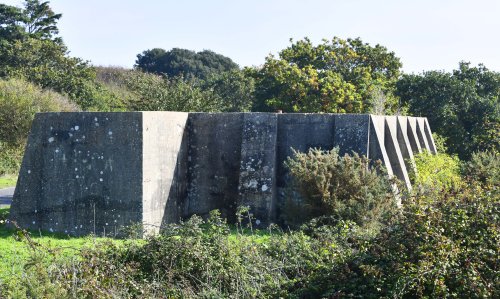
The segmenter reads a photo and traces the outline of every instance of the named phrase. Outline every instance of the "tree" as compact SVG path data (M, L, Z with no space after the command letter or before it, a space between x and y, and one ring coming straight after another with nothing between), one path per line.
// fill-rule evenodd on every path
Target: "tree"
M62 14L55 14L49 6L48 2L41 2L38 0L25 0L25 8L23 13L25 17L24 27L29 36L33 38L44 39L53 39L58 33L57 22L62 16ZM61 41L60 38L56 40Z
M64 45L48 40L41 40L30 38L23 40L18 40L0 48L0 77L9 78L21 78L45 88L51 89L65 94L83 109L88 110L101 110L105 111L121 109L122 104L119 99L108 93L104 87L96 82L96 77L95 70L84 61L79 58L69 57L66 54L67 50Z
M401 63L394 53L379 45L374 47L362 42L359 38L345 40L335 37L331 41L325 40L318 45L313 45L308 38L296 42L279 53L279 59L272 55L268 56L262 68L253 70L253 75L256 79L256 96L257 100L254 110L263 111L281 110L289 112L332 112L336 113L355 112L370 112L372 108L373 96L377 91L383 93L386 100L385 109L392 111L397 108L397 101L393 94L394 85L400 73Z
M189 79L196 78L205 79L212 74L238 69L238 65L229 58L209 50L205 50L200 52L195 52L190 50L175 48L169 51L158 48L144 51L140 54L138 54L135 66L136 68L146 72L165 75L172 77L182 76Z
M61 38L56 36L58 32L57 23L62 16L53 12L47 2L41 2L37 0L26 0L22 9L16 7L0 4L0 35L1 39L0 46L0 77L7 78L20 78L36 84L41 87L55 90L66 95L83 109L90 110L112 110L121 109L123 105L117 97L105 89L103 85L96 82L95 70L80 58L69 57L67 49Z
M498 152L500 148L500 73L490 71L483 64L472 68L469 63L461 62L458 69L450 73L439 71L431 71L416 75L404 75L397 84L397 94L403 103L408 106L409 112L415 115L426 116L432 129L437 133L446 138L449 153L458 155L463 160L469 159L472 153L476 151L492 150Z
M38 0L26 0L24 3L24 8L19 8L3 4L0 4L0 37L6 41L12 42L13 41L26 38L45 39L50 39L60 43L63 41L59 38L55 37L58 33L57 23L63 14L57 14L52 11L47 2L41 2Z
M22 38L25 33L24 27L22 26L21 22L24 18L22 9L16 7L3 4L0 4L0 46L8 42L13 40Z
M208 78L202 85L203 89L210 92L213 92L215 96L219 97L221 105L220 110L227 112L237 112L250 111L254 101L254 97L255 83L253 78L245 75L245 73L239 70L231 70L231 71L220 73L215 73Z

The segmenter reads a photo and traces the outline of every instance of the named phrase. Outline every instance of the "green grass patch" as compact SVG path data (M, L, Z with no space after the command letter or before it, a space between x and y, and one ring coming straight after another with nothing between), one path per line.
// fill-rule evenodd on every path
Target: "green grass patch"
M17 176L13 175L2 175L4 176L0 176L0 189L5 188L11 187L15 187L16 185L17 180Z
M16 229L6 225L5 220L8 218L9 208L4 208L0 210L0 285L7 284L19 278L24 272L26 266L32 261L33 257L42 255L44 260L49 264L55 259L63 259L70 260L79 259L80 255L80 251L84 248L92 248L109 241L119 245L127 241L104 238L98 238L93 236L79 237L72 237L64 234L44 232L29 232L29 241L23 233Z

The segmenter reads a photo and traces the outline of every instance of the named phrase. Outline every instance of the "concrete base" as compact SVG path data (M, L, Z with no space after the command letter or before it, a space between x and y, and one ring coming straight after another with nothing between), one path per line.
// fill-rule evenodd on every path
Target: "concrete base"
M165 223L176 222L193 214L205 216L213 209L220 209L224 217L234 221L236 206L249 205L257 223L265 224L275 221L279 215L277 208L282 200L289 176L283 163L292 152L292 148L302 152L314 147L326 150L339 146L341 154L355 152L382 161L390 175L394 175L411 188L407 170L413 166L413 155L425 149L436 152L429 125L425 118L382 116L362 114L304 114L140 112L108 113L83 112L79 113L42 113L36 115L29 138L11 209L12 218L22 227L80 235L91 233L113 235L126 226L135 223L143 223L148 232L157 233Z

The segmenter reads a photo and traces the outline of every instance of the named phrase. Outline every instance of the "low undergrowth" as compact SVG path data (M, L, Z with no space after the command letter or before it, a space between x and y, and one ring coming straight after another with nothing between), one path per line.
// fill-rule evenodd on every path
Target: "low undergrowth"
M206 221L195 215L184 223L168 225L160 235L150 236L141 241L127 240L117 241L86 239L43 239L21 232L3 232L1 246L16 244L7 255L17 258L17 272L10 270L11 264L2 264L2 272L7 268L8 279L1 282L0 297L15 298L290 298L439 298L447 297L492 298L500 297L500 228L499 224L500 198L498 189L467 182L462 188L443 192L437 197L436 192L415 194L408 198L399 213L391 214L377 231L351 221L325 217L316 218L296 230L284 230L272 225L265 231L229 226L216 210Z
M356 221L343 214L333 213L329 216L320 216L293 230L271 225L264 231L253 228L249 209L245 207L238 208L237 226L228 225L218 211L213 211L207 220L195 216L181 223L168 225L161 233L144 239L113 240L92 238L71 238L60 235L42 235L21 230L9 230L2 224L8 217L8 209L0 210L0 298L352 298L500 298L500 196L498 181L498 154L481 154L465 166L459 184L435 186L424 184L405 197L402 206L393 212L379 214L376 227L369 221Z

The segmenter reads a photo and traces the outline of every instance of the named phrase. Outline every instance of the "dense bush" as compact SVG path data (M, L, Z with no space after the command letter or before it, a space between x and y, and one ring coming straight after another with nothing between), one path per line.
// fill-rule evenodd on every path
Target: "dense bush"
M96 78L95 69L86 62L79 58L69 57L65 45L48 40L41 40L29 38L25 40L18 40L0 48L0 77L5 78L19 78L33 83L43 88L56 91L64 94L75 103L85 110L93 110L106 111L119 110L123 108L121 101L95 80Z
M24 151L24 145L10 145L6 143L0 141L0 176L7 174L18 174L21 164Z
M498 257L500 253L500 200L498 194L487 193L473 185L457 191L447 191L440 193L438 198L426 198L418 197L410 199L403 205L403 214L391 225L386 227L370 245L367 251L348 263L349 271L333 272L330 277L333 286L341 287L345 296L371 298L498 298L500 294L500 266Z
M445 153L432 154L427 151L422 151L424 152L415 155L416 172L413 168L409 173L415 187L424 190L433 190L440 191L444 189L451 189L460 187L462 183L462 179L460 175L460 160L455 156L451 156Z
M371 165L368 159L357 154L340 156L338 147L330 151L323 151L319 149L312 149L305 153L296 152L286 161L286 165L290 172L293 182L292 188L299 193L304 203L301 207L303 213L307 210L312 217L324 215L332 215L340 219L351 220L360 225L380 221L383 216L396 208L396 202L391 189L391 183L380 163L376 162Z
M500 294L500 266L498 258L500 254L500 198L498 192L482 189L480 185L472 183L457 190L445 190L439 193L420 193L407 199L400 213L391 215L384 226L376 234L351 222L323 217L315 219L299 230L284 232L272 226L267 232L235 233L216 212L206 222L196 216L183 223L168 226L161 235L152 236L143 241L129 241L119 245L111 242L85 248L71 260L64 259L20 234L21 239L25 238L33 253L26 266L23 274L0 286L0 296L21 298L46 297L95 298L445 298L498 298Z
M70 102L67 98L55 92L43 90L32 84L22 80L12 79L10 80L0 80L0 141L12 145L18 145L24 142L28 134L33 119L36 112L65 111L73 111L78 110L78 107Z
M473 153L470 161L466 162L464 166L464 175L470 180L474 180L480 182L484 186L490 188L500 188L500 153L491 152L487 151L488 152L481 152Z
M204 111L208 112L221 110L222 105L219 98L211 91L204 90L197 81L187 81L180 77L172 78L168 78L158 75L132 70L127 70L115 68L98 68L99 73L98 78L113 90L117 90L120 94L125 95L127 110L142 111Z

